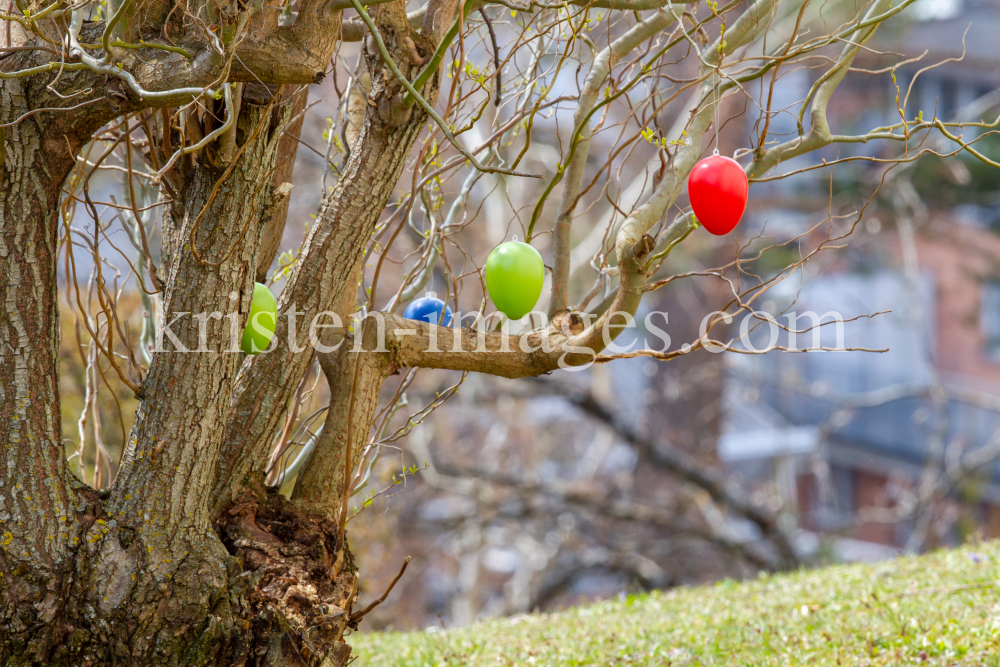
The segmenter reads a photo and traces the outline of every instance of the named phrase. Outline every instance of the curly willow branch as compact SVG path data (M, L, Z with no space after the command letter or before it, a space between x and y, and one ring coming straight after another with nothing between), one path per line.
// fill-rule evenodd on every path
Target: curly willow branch
M487 173L492 173L533 178L542 178L542 175L524 173L502 168L488 167L483 165L462 145L448 128L445 122L436 112L433 108L420 94L397 67L373 21L358 0L351 0L353 6L367 26L376 43L381 56L397 79L422 108L435 122L454 148L462 154L477 170Z

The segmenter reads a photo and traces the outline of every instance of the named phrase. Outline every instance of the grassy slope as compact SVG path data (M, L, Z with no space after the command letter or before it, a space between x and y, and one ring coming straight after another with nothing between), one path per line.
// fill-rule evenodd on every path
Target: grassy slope
M999 541L872 565L841 566L762 578L746 583L723 582L711 587L680 589L600 603L552 614L535 614L483 622L468 628L434 632L354 634L349 640L360 659L354 664L401 667L549 665L1000 665L1000 545Z

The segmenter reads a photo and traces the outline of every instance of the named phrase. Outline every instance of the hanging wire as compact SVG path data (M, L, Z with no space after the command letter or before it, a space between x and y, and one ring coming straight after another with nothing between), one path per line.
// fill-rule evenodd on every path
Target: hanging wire
M720 65L714 69L713 76L714 106L715 141L715 147L713 151L713 156L717 156L720 154L719 147L720 123L720 119L719 108L721 100L719 93L719 85L721 82L721 77L719 67L721 67L721 62Z

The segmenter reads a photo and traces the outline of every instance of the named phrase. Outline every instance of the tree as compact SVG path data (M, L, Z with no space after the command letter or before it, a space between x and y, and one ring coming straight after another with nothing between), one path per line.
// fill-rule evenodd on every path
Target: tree
M856 136L834 135L825 118L830 97L878 27L913 3L872 0L829 8L805 0L761 0L700 7L657 0L574 0L568 3L433 0L407 14L405 2L348 0L251 3L128 1L119 3L14 1L3 14L6 32L0 67L0 286L6 306L0 324L0 427L5 463L0 481L0 663L13 664L344 665L351 651L342 638L371 608L358 605L358 571L346 541L347 506L364 464L382 385L401 369L438 368L522 378L627 355L601 353L637 311L645 293L699 272L663 276L664 260L699 225L679 202L686 178L732 100L751 101L745 86L763 80L756 145L742 154L751 181L790 159L829 146L883 141L897 149L887 162L908 161L932 132L996 167L958 132L987 122L948 123L900 104L900 122ZM455 307L463 282L479 284L478 269L450 265L446 248L466 225L438 217L442 178L465 170L467 186L450 204L459 214L481 173L497 188L536 183L537 204L521 226L527 240L551 233L549 322L513 336L491 327L453 329L405 321L391 311L422 289L441 260ZM363 56L342 96L342 140L330 129L326 161L342 141L344 157L296 259L285 267L274 350L258 355L238 354L230 335L246 325L255 284L273 263L286 221L291 148L306 105L306 86L335 73L338 47L361 40ZM59 421L60 254L93 358L88 373L130 388L139 405L112 485L67 460ZM593 261L599 284L573 306L570 238L591 190L624 166L651 179L640 200L623 215ZM267 487L266 464L297 408L296 392L317 356L329 383L330 401L322 431L302 461L290 500ZM778 143L769 141L774 83L782 70L804 64L820 72L799 113L798 133ZM433 223L385 307L387 257L419 206ZM558 133L558 158L543 175L526 173L521 160L550 128L544 118L572 109L572 124ZM731 311L754 312L753 298L788 275L753 281L741 270L752 258L738 257L722 269L733 275ZM134 277L145 306L145 332L137 337L119 313L121 290ZM122 201L94 201L90 177L102 172L122 179ZM837 246L861 216L834 221L804 260ZM705 335L680 350L643 353L664 361L702 348L725 315L715 314ZM94 279L85 291L76 282L74 247L91 253ZM113 220L129 231L133 260L108 235ZM601 133L617 133L607 160L590 149ZM129 265L125 277L107 275L110 254ZM482 119L494 98L501 104L492 125ZM586 312L603 284L608 297ZM495 26L512 41L505 56ZM463 138L478 133L481 144L468 149ZM487 52L474 37L492 38Z

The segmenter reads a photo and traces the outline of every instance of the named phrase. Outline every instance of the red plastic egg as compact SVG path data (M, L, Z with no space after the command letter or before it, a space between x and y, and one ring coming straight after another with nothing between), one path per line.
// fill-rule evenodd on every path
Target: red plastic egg
M748 196L748 182L745 172L738 162L728 157L720 155L713 155L698 162L692 170L688 179L688 194L695 215L704 228L714 235L725 235L734 229L744 213Z

